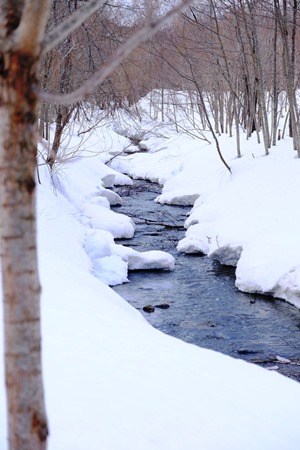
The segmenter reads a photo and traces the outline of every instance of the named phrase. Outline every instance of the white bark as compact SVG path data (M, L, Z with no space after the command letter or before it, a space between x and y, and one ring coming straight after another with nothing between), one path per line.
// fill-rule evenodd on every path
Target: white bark
M40 299L40 288L38 275L36 243L35 205L36 130L35 123L37 101L32 89L26 84L34 81L34 65L22 54L6 55L6 69L10 74L9 80L1 79L2 103L0 109L0 191L1 223L1 249L4 309L5 355L5 363L8 421L9 450L45 450L48 431L44 402L41 362ZM23 88L29 89L22 95Z
M36 144L36 120L38 104L34 87L37 82L38 55L46 21L50 0L42 0L38 2L28 0L24 2L0 2L0 14L3 28L2 35L11 37L0 48L1 67L0 72L0 196L1 218L0 228L4 316L5 356L5 369L7 401L9 450L46 450L48 430L44 401L41 361L40 295L36 244L35 192Z
M50 0L26 0L24 6L20 24L15 33L15 46L18 50L22 50L24 52L29 52L33 55L37 55L40 48L42 38L44 34L51 2Z

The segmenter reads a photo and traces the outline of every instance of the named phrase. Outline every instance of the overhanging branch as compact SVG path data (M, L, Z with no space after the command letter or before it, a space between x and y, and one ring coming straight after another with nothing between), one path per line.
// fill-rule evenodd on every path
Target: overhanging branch
M107 2L107 0L91 0L85 4L85 5L78 9L71 15L61 23L47 33L45 37L42 45L43 49L42 50L43 54L47 52L53 48L58 44L68 37L69 34L75 30L89 17Z
M123 44L118 48L111 58L109 58L95 74L79 88L68 94L53 94L45 92L40 92L40 99L48 103L64 105L71 104L84 100L94 91L95 87L103 82L117 67L130 53L142 43L154 36L163 25L171 18L193 2L193 0L183 0L178 4L154 22L147 22L140 30L135 33Z

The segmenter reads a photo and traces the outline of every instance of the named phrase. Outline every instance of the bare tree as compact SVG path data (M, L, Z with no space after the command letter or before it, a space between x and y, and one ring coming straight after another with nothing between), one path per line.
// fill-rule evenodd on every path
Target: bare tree
M36 154L37 138L36 134L39 103L39 92L38 68L42 53L51 49L65 38L104 3L104 0L92 0L86 2L64 21L55 27L43 38L50 8L51 0L0 0L0 172L1 224L1 249L4 303L5 363L6 387L7 391L8 435L9 450L45 450L47 443L48 429L44 398L41 362L40 293L36 245L35 187ZM59 103L73 103L84 98L90 92L142 41L155 34L164 23L188 4L190 0L183 0L166 13L153 21L146 22L143 28L122 45L113 57L96 74L91 80L72 94L65 94ZM47 100L58 101L56 96L46 95Z
M282 55L284 76L286 84L286 89L289 106L290 132L293 138L294 148L297 152L298 157L300 157L300 118L296 96L295 69L295 30L297 7L297 2L293 9L292 47L290 49L289 40L289 34L290 22L288 16L287 5L287 1L283 0L282 4L278 0L274 0L274 13L277 21L280 34L282 41L282 46L283 48Z

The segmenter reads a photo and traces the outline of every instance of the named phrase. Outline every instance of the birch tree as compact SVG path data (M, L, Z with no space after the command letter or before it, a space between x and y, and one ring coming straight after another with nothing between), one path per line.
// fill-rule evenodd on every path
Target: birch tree
M0 232L4 313L5 359L5 370L7 397L8 437L9 450L43 450L47 448L48 425L45 407L41 360L40 292L36 243L36 217L35 213L36 191L35 175L37 138L36 133L37 114L41 97L46 101L62 104L75 102L83 99L92 92L96 85L104 80L130 52L142 42L151 37L176 13L189 4L190 0L182 0L160 17L153 20L146 21L143 27L119 47L114 56L101 67L90 80L74 92L60 96L42 94L39 89L39 64L42 54L48 51L61 42L86 19L104 4L106 0L93 0L78 3L83 5L44 37L51 0L0 0L0 190L1 224Z
M45 449L48 431L44 400L41 366L40 305L40 286L38 276L36 252L35 199L36 131L36 119L38 100L36 91L39 56L43 34L46 23L49 4L48 0L19 2L3 0L0 4L1 61L0 84L1 99L0 114L0 187L1 223L1 251L4 307L5 363L8 421L8 438L10 450L23 449Z

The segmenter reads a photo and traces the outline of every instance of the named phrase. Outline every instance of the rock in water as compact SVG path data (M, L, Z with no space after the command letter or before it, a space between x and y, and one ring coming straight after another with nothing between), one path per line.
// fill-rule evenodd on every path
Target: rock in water
M155 311L155 307L154 306L149 304L150 305L146 305L143 307L143 311L147 312L148 313L153 313Z
M161 303L163 304L159 304L155 305L156 308L165 309L167 309L171 306L167 303Z

